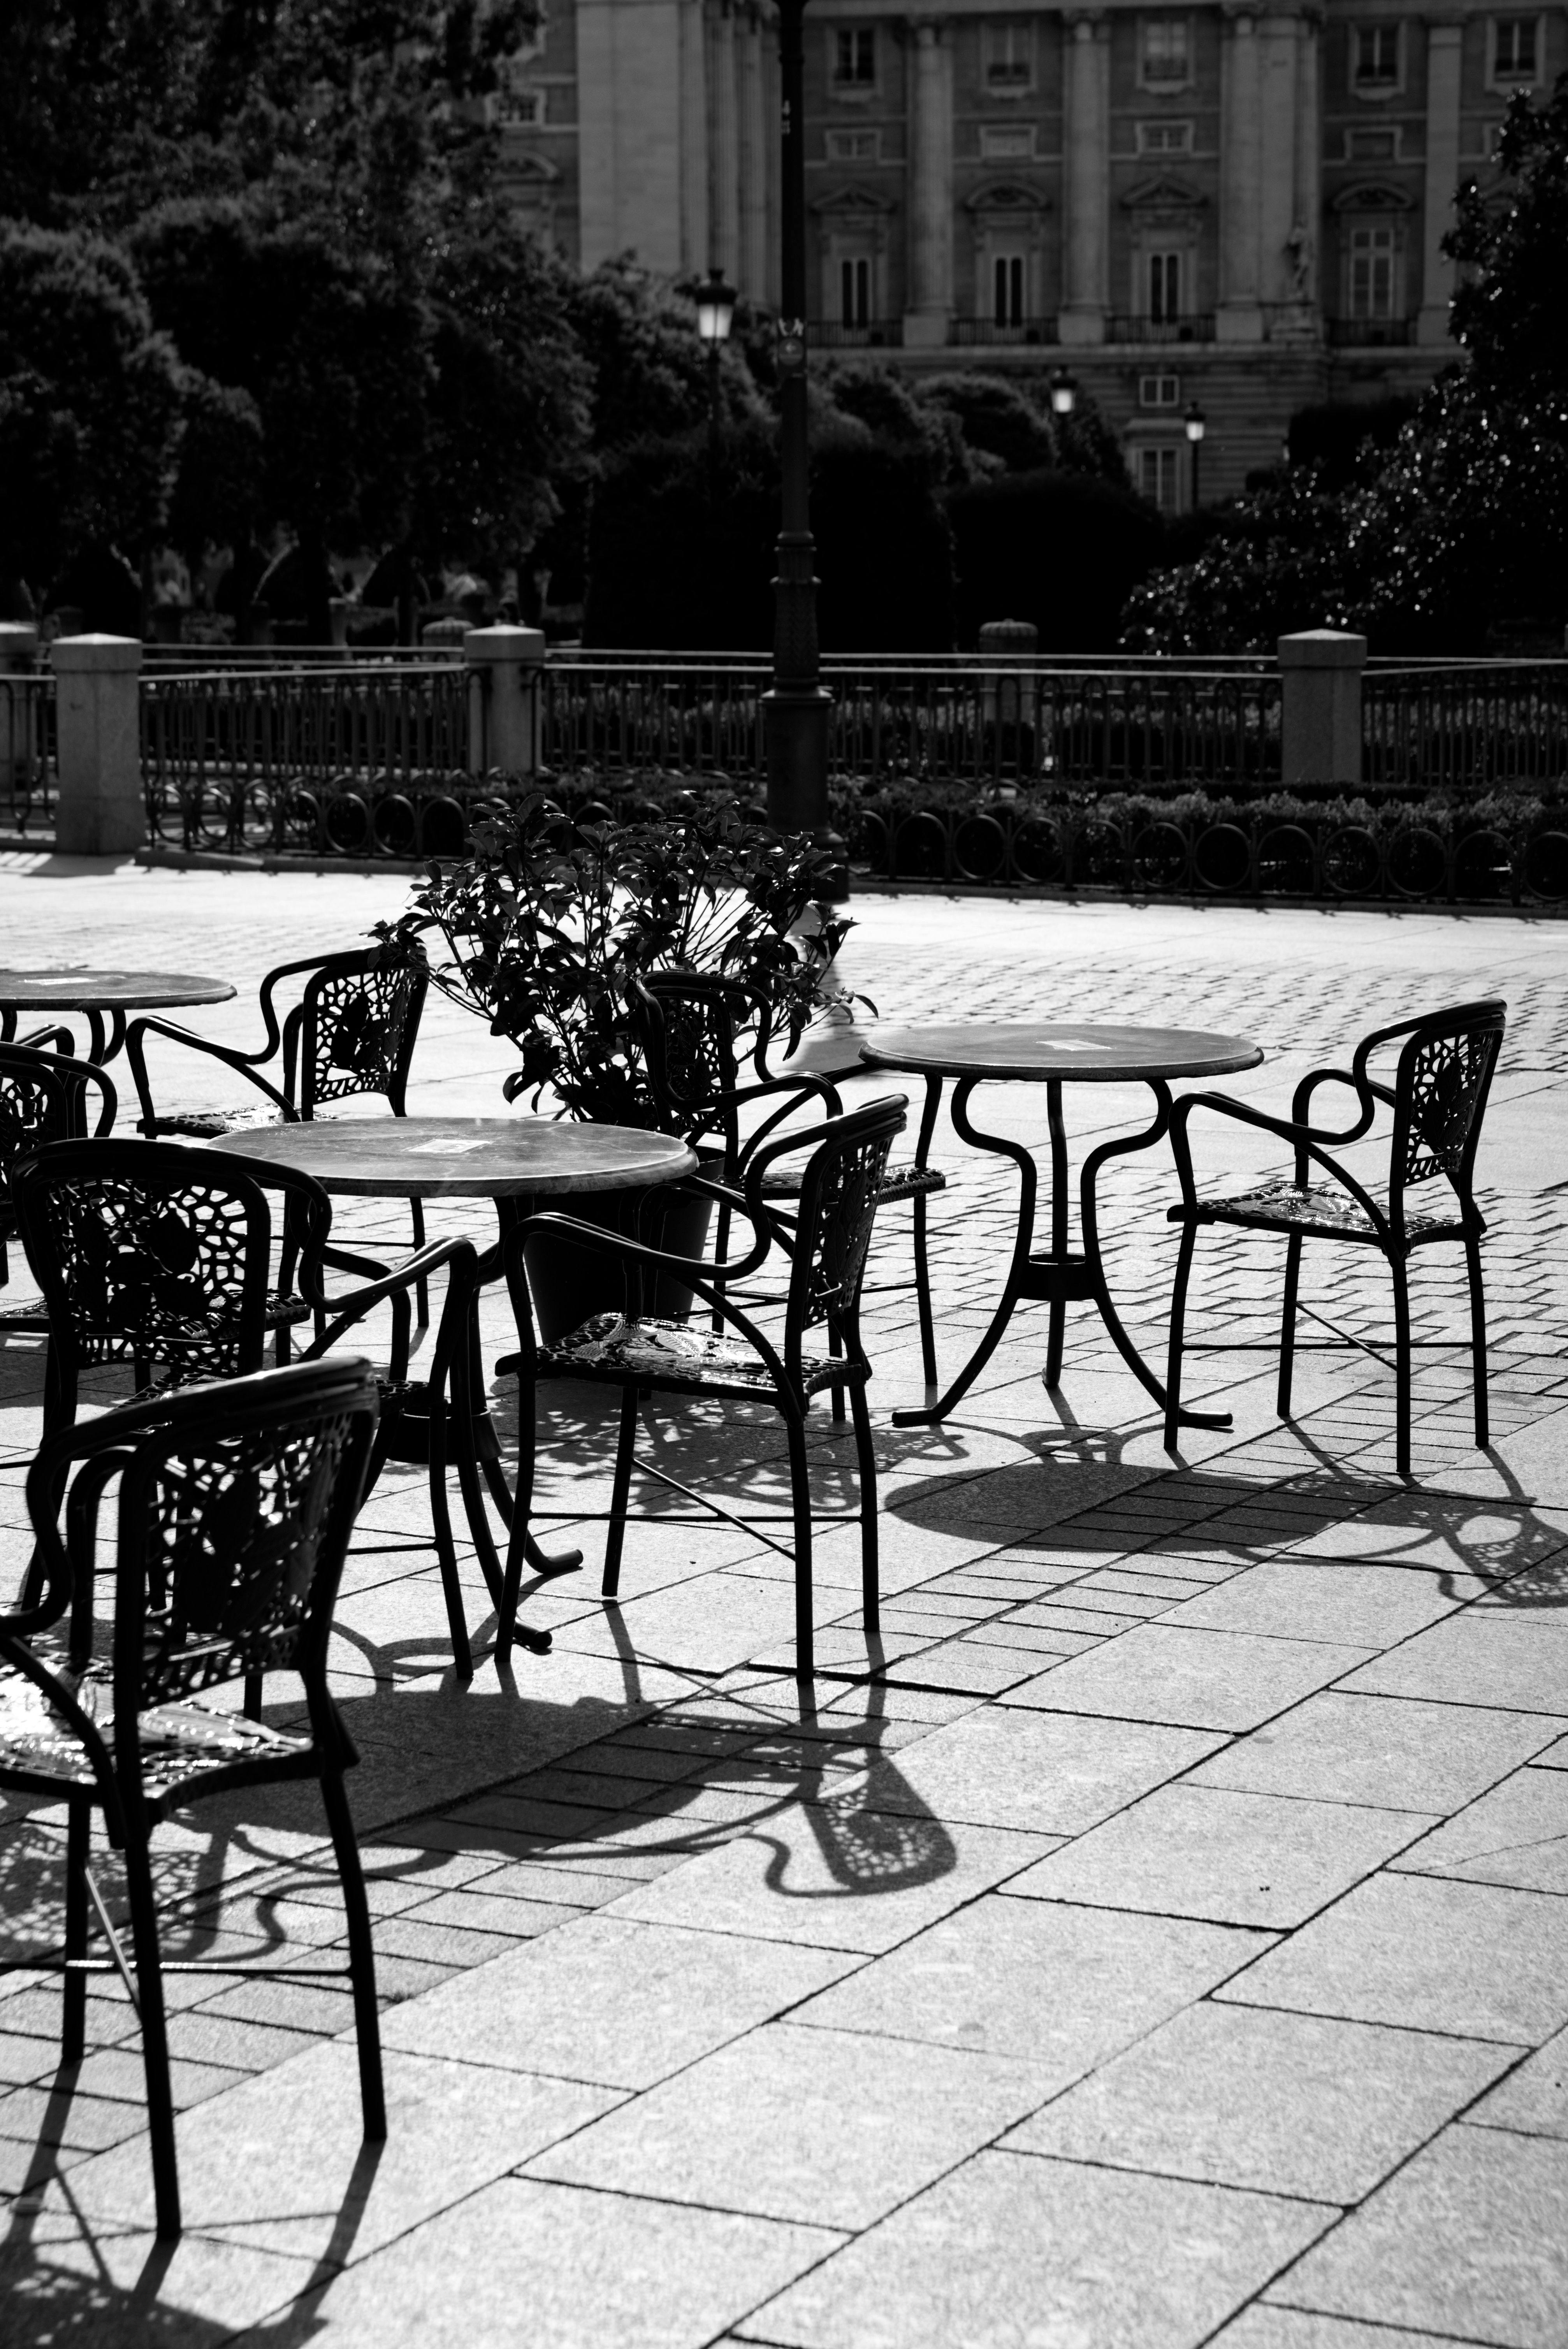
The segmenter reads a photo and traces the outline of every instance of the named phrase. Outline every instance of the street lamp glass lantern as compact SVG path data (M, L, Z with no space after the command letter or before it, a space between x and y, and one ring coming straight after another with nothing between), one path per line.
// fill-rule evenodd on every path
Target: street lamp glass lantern
M1206 415L1197 401L1188 407L1185 415L1185 431L1189 442L1196 446L1203 440L1206 431Z
M727 341L730 335L738 296L735 289L727 283L720 269L715 267L709 270L708 280L696 290L697 329L700 340L711 346L717 346Z
M1059 417L1069 416L1075 409L1078 388L1076 379L1066 367L1059 367L1053 371L1049 380L1050 401L1053 412Z

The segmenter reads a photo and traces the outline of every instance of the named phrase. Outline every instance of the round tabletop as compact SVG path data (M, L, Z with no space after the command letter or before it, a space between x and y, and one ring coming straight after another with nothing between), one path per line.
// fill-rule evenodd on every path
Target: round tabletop
M376 1117L313 1121L242 1129L215 1140L211 1148L307 1173L331 1192L346 1195L434 1197L498 1197L631 1188L673 1182L697 1169L696 1154L678 1137L612 1124L576 1123L521 1115L514 1117Z
M860 1048L863 1065L932 1076L1048 1081L1132 1081L1232 1073L1258 1065L1264 1057L1261 1048L1248 1039L1194 1030L1098 1023L975 1021L878 1029Z
M46 969L0 968L0 1009L80 1011L165 1009L210 1005L232 999L237 991L230 982L211 977L160 971L75 968Z

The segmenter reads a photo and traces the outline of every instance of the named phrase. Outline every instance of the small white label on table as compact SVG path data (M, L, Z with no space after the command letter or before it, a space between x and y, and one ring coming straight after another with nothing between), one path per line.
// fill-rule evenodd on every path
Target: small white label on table
M487 1146L489 1138L481 1136L465 1139L431 1139L410 1146L407 1154L413 1155L453 1156L482 1150Z

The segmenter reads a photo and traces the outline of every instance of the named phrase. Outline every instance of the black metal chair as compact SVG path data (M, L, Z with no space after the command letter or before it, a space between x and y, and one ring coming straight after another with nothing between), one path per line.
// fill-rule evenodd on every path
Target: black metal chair
M1176 1446L1186 1298L1198 1228L1210 1223L1274 1233L1287 1240L1278 1391L1279 1416L1289 1416L1300 1265L1307 1237L1375 1247L1388 1265L1393 1283L1396 1330L1397 1468L1402 1478L1410 1475L1411 1354L1408 1262L1418 1247L1456 1244L1465 1250L1470 1306L1475 1437L1478 1447L1488 1443L1486 1334L1480 1242L1486 1226L1473 1196L1473 1170L1490 1086L1503 1039L1507 1006L1494 999L1449 1008L1375 1031L1357 1045L1351 1068L1313 1070L1295 1090L1290 1121L1276 1119L1222 1094L1195 1093L1177 1102L1171 1134L1183 1197L1168 1217L1182 1227L1171 1305L1165 1435L1168 1449ZM1274 1133L1295 1147L1295 1173L1234 1196L1200 1199L1194 1182L1188 1124L1200 1109ZM1386 1195L1381 1202L1328 1153L1363 1139L1374 1126L1379 1104L1393 1112ZM1308 1123L1313 1094L1328 1082L1349 1087L1357 1096L1359 1113L1344 1132ZM1371 1077L1368 1063L1378 1049L1403 1040L1392 1086ZM1427 1205L1407 1195L1442 1177L1452 1199ZM1319 1167L1331 1181L1312 1179Z
M255 1112L222 1111L160 1113L155 1108L146 1059L148 1039L157 1037L218 1060L244 1078L284 1122L312 1121L322 1105L353 1097L383 1095L395 1116L406 1114L406 1087L429 982L428 965L418 940L309 957L277 967L263 978L258 998L266 1040L257 1050L242 1051L155 1016L138 1019L127 1030L125 1049L139 1103L139 1131L149 1136L211 1140L255 1121ZM280 1019L276 998L290 981L304 978L298 998ZM426 1237L422 1205L410 1201L414 1244L422 1248ZM420 1288L420 1319L428 1315L427 1295ZM276 1081L263 1072L275 1067Z
M179 2235L181 2216L168 2028L150 1847L154 1828L192 1802L287 1779L318 1780L343 1889L349 1941L346 1969L182 1961L178 1971L345 1974L352 1984L366 2138L387 2136L369 1910L342 1776L358 1757L326 1687L331 1615L374 1436L377 1393L367 1364L346 1356L157 1397L46 1442L29 1472L26 1496L45 1568L36 1598L0 1618L0 1786L67 1806L64 1958L11 1962L64 1975L61 2057L68 2066L84 2056L88 1979L117 1971L140 2020L159 2236ZM290 1734L212 1701L232 1682L284 1669L300 1675L309 1729ZM112 1638L105 1656L93 1605L98 1515L107 1488L118 1475ZM127 1951L89 1866L95 1814L124 1862L132 1944ZM63 1541L57 1505L69 1477ZM95 1925L108 1955L90 1951Z
M117 1112L117 1095L111 1081L96 1064L19 1044L0 1046L0 1288L9 1282L8 1244L17 1237L17 1224L10 1189L10 1173L16 1161L49 1141L84 1138L88 1131L88 1094L90 1087L100 1096L95 1134L108 1135ZM47 1332L46 1316L39 1306L0 1308L0 1330L39 1334Z
M318 1327L303 1357L315 1361L382 1302L392 1313L392 1340L367 1492L389 1457L428 1464L435 1538L458 1671L470 1678L472 1665L447 1499L448 1421L452 1407L468 1408L472 1295L478 1252L466 1237L429 1244L391 1269L329 1247L332 1199L309 1174L233 1154L177 1143L90 1141L49 1143L15 1165L11 1181L24 1247L47 1310L50 1347L45 1401L46 1437L74 1423L82 1371L119 1363L129 1365L138 1392L259 1372L270 1335L286 1341L291 1326L314 1319ZM411 1379L411 1288L446 1267L447 1294L425 1378ZM284 1291L273 1284L273 1248L298 1261L298 1290ZM359 1275L358 1285L334 1297L325 1288L325 1266ZM465 1490L476 1473L457 1448Z
M810 1102L820 1102L830 1115L842 1114L842 1102L832 1081L809 1072L775 1076L768 1064L774 1031L760 1000L737 981L708 974L664 972L634 982L629 995L634 1026L662 1125L689 1142L709 1174L732 1190L744 1183L749 1158L793 1113ZM887 1167L877 1205L913 1204L915 1283L925 1382L934 1386L936 1371L927 1249L926 1199L947 1186L945 1175L927 1164L941 1089L930 1087L913 1161ZM782 1202L792 1197L801 1177L799 1165L779 1165L769 1175L768 1194ZM777 1103L744 1138L740 1130L742 1110L777 1096ZM727 1243L728 1210L720 1208L715 1250L722 1257ZM755 1081L741 1082L741 1064L748 1057L757 1073Z
M861 1493L862 1619L868 1637L879 1630L876 1477L865 1387L872 1370L861 1342L858 1308L867 1253L892 1142L906 1124L904 1097L892 1096L751 1151L741 1194L694 1178L753 1226L753 1246L734 1263L711 1263L655 1250L594 1226L551 1213L524 1218L506 1237L502 1259L521 1340L521 1352L496 1366L519 1377L519 1472L495 1655L504 1666L513 1635L534 1479L536 1385L540 1379L566 1378L620 1387L622 1411L603 1581L603 1596L616 1597L641 1397L656 1391L768 1404L785 1421L791 1483L793 1551L764 1533L758 1538L794 1561L797 1674L809 1679L814 1669L811 1561L812 1513L804 1425L812 1396L829 1388L851 1394ZM551 1346L535 1340L523 1253L531 1234L563 1236L620 1259L627 1284L624 1314L599 1313ZM732 1283L755 1272L777 1243L790 1260L782 1345L775 1345L735 1301ZM641 1311L643 1278L662 1270L675 1274L704 1299L725 1327L716 1331ZM791 1216L783 1217L768 1198L768 1176L787 1153L805 1158ZM740 1518L644 1460L644 1473L718 1516L755 1532L763 1520ZM819 1328L828 1336L830 1351L809 1350L806 1340Z

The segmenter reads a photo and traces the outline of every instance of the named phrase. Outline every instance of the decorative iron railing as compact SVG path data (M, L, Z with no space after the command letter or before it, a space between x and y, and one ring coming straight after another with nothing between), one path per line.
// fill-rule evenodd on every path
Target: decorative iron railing
M915 662L827 660L822 676L833 696L829 759L834 773L864 781L914 778L976 786L1047 781L1109 787L1178 782L1198 776L1226 784L1265 783L1280 774L1280 680L1262 664L1183 667L1130 662L1088 667L934 657ZM551 662L545 675L542 756L552 771L726 773L738 783L761 782L766 771L761 703L770 672L760 661L583 656Z
M1111 314L1106 318L1105 341L1115 344L1206 344L1215 341L1216 323L1213 313L1160 319L1130 314Z
M1056 314L1006 322L983 317L953 319L949 324L948 341L952 346L1017 346L1055 345L1058 339L1058 323Z
M1409 664L1371 663L1363 677L1364 778L1370 785L1480 790L1501 784L1561 784L1568 776L1568 662L1479 662L1459 665L1433 662Z
M1349 799L1325 792L1215 804L1204 794L1060 799L1043 793L944 807L911 805L898 794L867 799L841 818L852 865L880 878L1179 898L1562 905L1568 898L1568 802L1491 817L1435 816L1393 794Z
M0 828L24 837L53 830L57 778L55 680L52 674L0 676Z
M469 773L469 679L462 665L426 661L416 664L148 675L140 696L142 772L151 838L187 849L363 855L459 853L479 787Z

